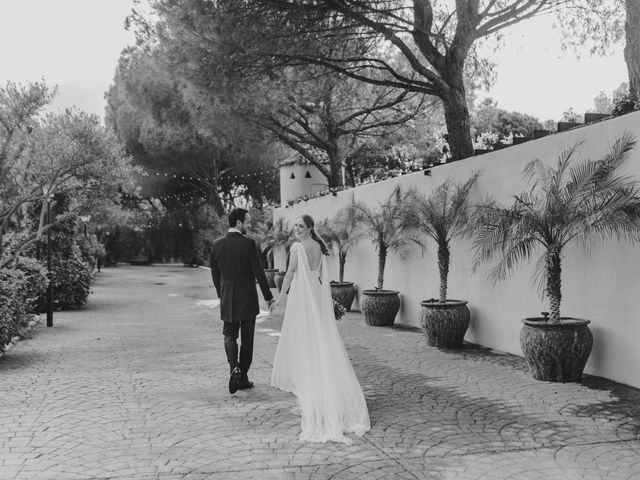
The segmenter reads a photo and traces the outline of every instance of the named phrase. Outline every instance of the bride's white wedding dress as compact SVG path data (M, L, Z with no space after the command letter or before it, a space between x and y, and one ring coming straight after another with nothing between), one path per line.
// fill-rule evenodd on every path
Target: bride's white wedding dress
M319 269L311 271L304 247L300 244L293 244L290 255L297 255L297 267L288 297L281 334L275 356L271 382L271 386L296 394L302 413L302 431L300 437L302 441L317 442L333 441L347 443L353 443L344 433L354 433L361 436L370 429L370 421L364 396L340 336L335 320L327 266L323 255Z

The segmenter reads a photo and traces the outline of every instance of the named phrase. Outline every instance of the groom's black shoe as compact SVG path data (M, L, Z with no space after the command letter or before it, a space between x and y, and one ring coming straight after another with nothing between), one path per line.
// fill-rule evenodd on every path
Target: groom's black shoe
M242 373L240 369L237 367L232 370L230 377L229 384L229 391L232 395L233 394L239 389L239 386L241 382L241 377Z
M254 383L250 381L247 379L240 379L240 381L237 388L240 390L249 389L254 387Z

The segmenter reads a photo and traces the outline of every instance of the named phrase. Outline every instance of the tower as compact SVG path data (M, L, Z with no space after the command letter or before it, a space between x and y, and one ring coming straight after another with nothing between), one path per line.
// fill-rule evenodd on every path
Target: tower
M326 189L328 185L328 179L321 173L319 169L307 161L298 157L292 159L286 160L280 163L280 190L281 206L285 206L288 201L307 195L311 195Z

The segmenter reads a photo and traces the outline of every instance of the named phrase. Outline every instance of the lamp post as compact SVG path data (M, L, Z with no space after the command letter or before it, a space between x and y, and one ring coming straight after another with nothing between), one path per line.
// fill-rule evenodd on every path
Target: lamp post
M79 218L83 223L84 227L84 237L87 238L87 225L91 218L91 215L80 215Z
M52 273L51 250L51 209L49 196L46 197L47 205L47 222L48 226L47 233L47 264L48 274L47 303L47 310L46 327L53 327L53 282Z

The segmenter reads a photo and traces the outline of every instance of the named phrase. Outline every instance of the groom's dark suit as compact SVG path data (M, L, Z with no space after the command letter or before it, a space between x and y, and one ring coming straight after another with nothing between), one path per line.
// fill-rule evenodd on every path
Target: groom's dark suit
M246 380L248 371L252 361L255 319L259 311L258 297L255 280L257 279L265 300L269 301L273 298L263 269L259 260L257 247L254 241L240 233L231 232L216 240L213 245L210 260L211 273L217 294L220 300L220 315L224 323L223 333L225 338L225 351L232 371L238 365L242 373L242 378ZM237 340L239 332L241 336L241 344L239 362Z

